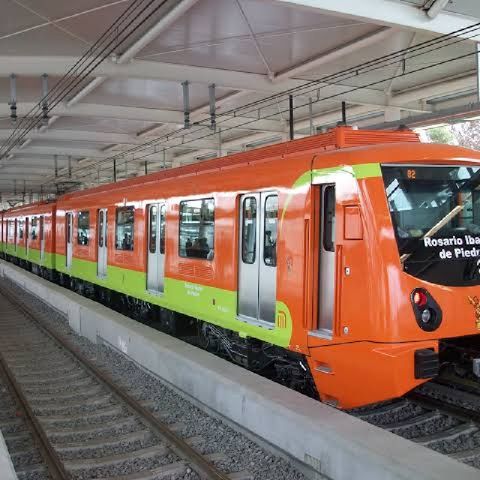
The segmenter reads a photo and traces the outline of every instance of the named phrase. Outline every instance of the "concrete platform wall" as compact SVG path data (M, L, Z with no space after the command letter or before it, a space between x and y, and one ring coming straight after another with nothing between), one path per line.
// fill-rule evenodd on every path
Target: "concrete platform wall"
M77 332L95 342L102 339L124 352L138 363L200 402L300 461L308 463L321 475L336 480L453 479L457 480L480 479L479 471L371 425L328 406L308 398L169 336L127 318L103 306L41 279L10 264L0 261L0 276L6 276L66 315L72 328Z
M0 480L17 480L17 476L15 471L3 436L0 431Z

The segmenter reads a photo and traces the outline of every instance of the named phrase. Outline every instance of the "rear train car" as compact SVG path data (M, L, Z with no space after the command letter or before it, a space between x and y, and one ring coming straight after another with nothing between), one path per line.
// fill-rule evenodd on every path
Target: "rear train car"
M55 233L56 206L55 202L39 202L10 209L3 214L4 254L6 259L48 279L55 280Z

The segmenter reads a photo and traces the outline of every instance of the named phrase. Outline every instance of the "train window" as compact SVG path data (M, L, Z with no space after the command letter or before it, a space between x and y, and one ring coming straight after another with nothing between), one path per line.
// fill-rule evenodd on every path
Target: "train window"
M18 237L19 239L23 239L24 237L24 224L25 224L24 220L19 220L18 223Z
M166 228L166 208L165 204L160 206L160 254L165 254L165 248Z
M149 253L156 253L156 238L157 232L158 210L156 205L150 206L149 221Z
M256 249L257 203L255 197L246 197L243 202L243 209L242 214L243 218L242 235L242 263L251 264L255 263L256 255Z
M116 250L122 250L133 251L134 247L134 208L132 205L127 207L121 207L116 209Z
M74 214L70 213L67 213L66 216L66 242L70 244L71 242L72 244L72 215Z
M180 257L199 258L213 260L214 256L214 198L181 201L180 204L179 252Z
M30 233L32 241L37 239L37 217L32 217L31 222L31 231Z
M335 252L335 205L336 207L335 188L334 184L324 187L323 198L323 246L326 251Z
M101 210L99 211L98 224L98 243L99 247L103 247L105 242L104 235L105 211Z
M40 233L40 240L43 241L44 239L44 216L41 216L40 219L40 223L39 227Z
M78 245L87 246L89 243L90 221L90 211L82 211L78 213L77 222L77 241Z
M278 195L271 195L266 198L265 203L264 228L264 251L263 253L265 265L275 267L277 264L277 257L276 253L277 245L278 209Z

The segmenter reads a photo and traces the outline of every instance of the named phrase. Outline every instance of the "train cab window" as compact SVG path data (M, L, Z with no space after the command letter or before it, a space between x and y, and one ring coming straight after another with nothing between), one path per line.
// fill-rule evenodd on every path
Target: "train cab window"
M77 222L77 241L78 245L86 246L89 244L90 228L90 211L82 211L78 213Z
M335 186L329 185L324 188L323 193L323 246L326 251L335 252L335 209L336 203L335 190Z
M37 221L38 223L37 217L32 217L31 222L31 228L30 235L32 240L36 240L37 238Z
M251 264L255 263L256 256L257 216L257 202L255 197L248 197L243 200L242 216L243 220L242 233L242 261L246 264Z
M121 207L116 209L116 249L118 250L133 251L134 247L134 206L129 206L127 207Z
M156 242L158 214L158 209L156 205L150 206L149 217L149 253L156 253Z
M214 256L214 198L203 199L184 201L180 202L179 253L180 257L199 258L209 260L213 260Z
M160 206L160 254L164 255L165 253L165 249L166 227L166 205L164 204Z
M277 264L277 257L276 253L277 245L278 210L278 195L271 195L266 198L265 203L264 228L264 249L263 256L265 265L275 267Z

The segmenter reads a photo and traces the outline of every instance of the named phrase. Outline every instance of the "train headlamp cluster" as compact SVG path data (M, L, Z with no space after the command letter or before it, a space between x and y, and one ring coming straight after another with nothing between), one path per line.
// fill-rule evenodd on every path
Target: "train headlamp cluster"
M416 288L411 293L410 298L417 323L422 330L430 332L436 330L440 325L442 321L442 312L439 306L428 291L422 288Z

